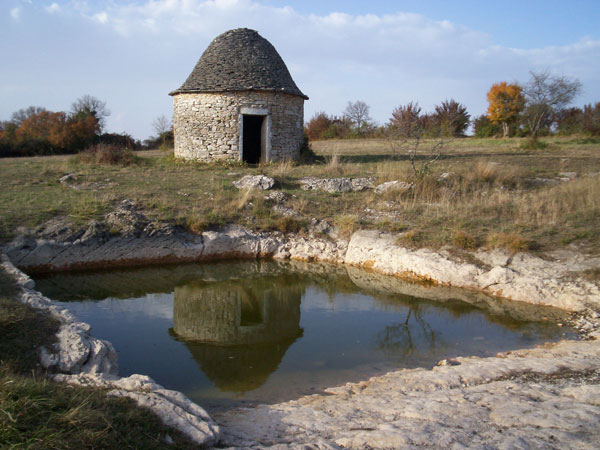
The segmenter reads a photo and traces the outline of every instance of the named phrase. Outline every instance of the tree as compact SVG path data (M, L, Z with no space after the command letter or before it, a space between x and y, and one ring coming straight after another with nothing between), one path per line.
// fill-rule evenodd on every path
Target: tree
M480 138L492 137L497 135L501 132L499 125L492 122L487 115L481 115L472 120L474 131L474 136Z
M447 141L447 137L454 134L442 134L440 125L441 121L446 121L451 124L455 123L453 112L460 109L446 101L442 103L445 107L436 107L436 114L421 114L421 109L416 102L411 102L406 105L395 108L390 119L389 134L390 144L394 153L406 153L411 164L416 181L422 180L429 170L429 166L442 157L442 151ZM424 140L429 135L435 139ZM453 101L457 106L463 106ZM462 112L467 114L466 109ZM468 124L468 113L467 115L467 126Z
M152 125L153 128L157 134L158 138L162 140L162 147L165 147L169 132L171 132L172 126L171 122L165 115L161 115L153 120Z
M590 104L584 106L582 118L582 126L584 133L596 136L600 136L600 102L596 102L595 105Z
M315 113L305 126L305 131L307 135L310 140L318 140L323 138L323 136L330 126L331 126L332 122L331 118L324 112L320 111Z
M34 115L38 115L43 112L48 110L46 108L37 106L30 106L27 108L21 109L13 113L11 117L11 121L17 129L23 122L23 121Z
M524 117L531 133L531 141L536 142L540 128L545 124L550 122L553 116L557 114L569 105L574 98L578 95L581 89L581 83L576 79L572 80L564 76L551 76L548 71L537 72L531 71L530 73L531 77L523 90L526 102L526 106L524 112Z
M445 100L439 105L435 105L435 111L433 117L434 135L448 137L463 137L470 123L470 117L465 106L457 102L453 99L449 100Z
M571 135L581 133L583 130L583 110L577 107L573 107L569 108L566 108L555 114L552 120L556 128L556 132L560 135Z
M391 119L390 120L390 125L399 136L407 138L413 137L417 134L421 132L420 128L422 127L421 118L421 108L418 104L418 102L409 102L408 104L399 106L393 110Z
M100 133L104 130L106 123L106 118L110 115L110 111L106 108L106 103L90 95L84 95L74 102L71 107L71 117L83 120L90 116L96 119L98 124L98 132Z
M497 124L501 124L504 138L509 137L509 124L515 123L525 104L525 99L522 92L522 87L515 83L511 84L505 82L501 82L492 85L487 95L487 99L489 104L487 115L491 122Z
M353 102L349 101L344 112L344 117L352 123L354 129L359 135L363 135L372 125L372 120L369 114L370 107L363 101L357 100L359 101Z

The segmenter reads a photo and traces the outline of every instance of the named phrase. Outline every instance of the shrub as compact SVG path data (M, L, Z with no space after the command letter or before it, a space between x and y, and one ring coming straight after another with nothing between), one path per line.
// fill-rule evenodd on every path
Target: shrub
M116 145L99 143L90 147L79 155L80 160L83 162L93 164L103 164L128 166L136 162L136 158L131 150Z
M478 138L484 138L497 136L501 134L502 130L501 126L499 124L495 124L485 115L481 115L473 120L474 130L474 136Z

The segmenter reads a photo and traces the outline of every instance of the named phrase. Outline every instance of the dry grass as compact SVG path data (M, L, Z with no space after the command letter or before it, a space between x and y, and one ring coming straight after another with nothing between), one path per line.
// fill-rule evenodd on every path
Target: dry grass
M281 181L286 180L292 175L294 170L295 164L291 159L286 159L282 161L275 164L273 169L271 173L275 178Z
M401 155L394 155L386 140L325 141L312 144L316 152L327 156L325 163L295 165L289 161L257 167L248 167L235 163L204 164L178 161L159 152L140 153L141 165L123 166L88 164L59 157L0 159L0 232L5 240L14 235L18 226L34 227L57 215L64 215L79 223L101 216L124 198L134 200L150 218L175 222L194 232L234 222L257 229L291 229L314 218L329 219L347 233L357 228L375 228L390 232L406 234L405 240L413 245L436 246L448 244L465 248L477 246L500 246L508 248L548 249L574 244L592 251L600 251L598 176L591 175L600 172L600 143L586 140L553 138L548 148L538 151L519 149L521 139L459 139L452 142L442 157L421 180L413 180L409 161ZM415 181L411 190L375 195L373 191L333 194L299 189L298 179L305 176L328 177L353 176L374 176L378 183L394 180ZM264 193L240 192L231 183L244 175L260 173L281 180L281 189L291 196L284 204L300 214L295 223L281 218L264 199ZM68 172L76 172L77 181L100 187L76 191L58 183L58 178ZM556 185L533 183L533 178L554 179L563 171L578 172L578 179Z
M344 174L344 166L340 159L339 154L335 153L328 158L323 173L328 176L333 177L340 176Z

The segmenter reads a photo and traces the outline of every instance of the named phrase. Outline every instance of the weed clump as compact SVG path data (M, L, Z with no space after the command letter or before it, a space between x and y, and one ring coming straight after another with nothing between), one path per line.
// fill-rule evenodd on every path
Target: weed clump
M456 246L465 250L473 250L479 247L478 239L470 234L463 231L457 231L453 237L453 242Z
M532 248L532 244L518 234L514 233L506 233L500 232L498 233L493 233L488 236L487 241L488 247L493 248L500 248L507 249L513 252L527 251Z
M538 140L536 140L529 139L519 145L520 149L535 150L544 149L548 147L548 144L544 142Z

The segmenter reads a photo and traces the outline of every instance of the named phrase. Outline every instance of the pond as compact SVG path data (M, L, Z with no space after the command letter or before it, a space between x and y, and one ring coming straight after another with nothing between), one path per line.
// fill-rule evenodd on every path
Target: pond
M62 273L35 277L37 289L69 309L82 320L91 324L94 336L113 342L119 356L119 372L123 377L137 372L149 375L165 387L181 391L198 403L211 410L238 405L288 400L329 387L363 379L399 368L433 366L441 359L470 355L485 356L573 336L571 331L556 324L564 319L562 311L493 299L477 293L410 283L350 267L290 262L232 261L91 272Z

